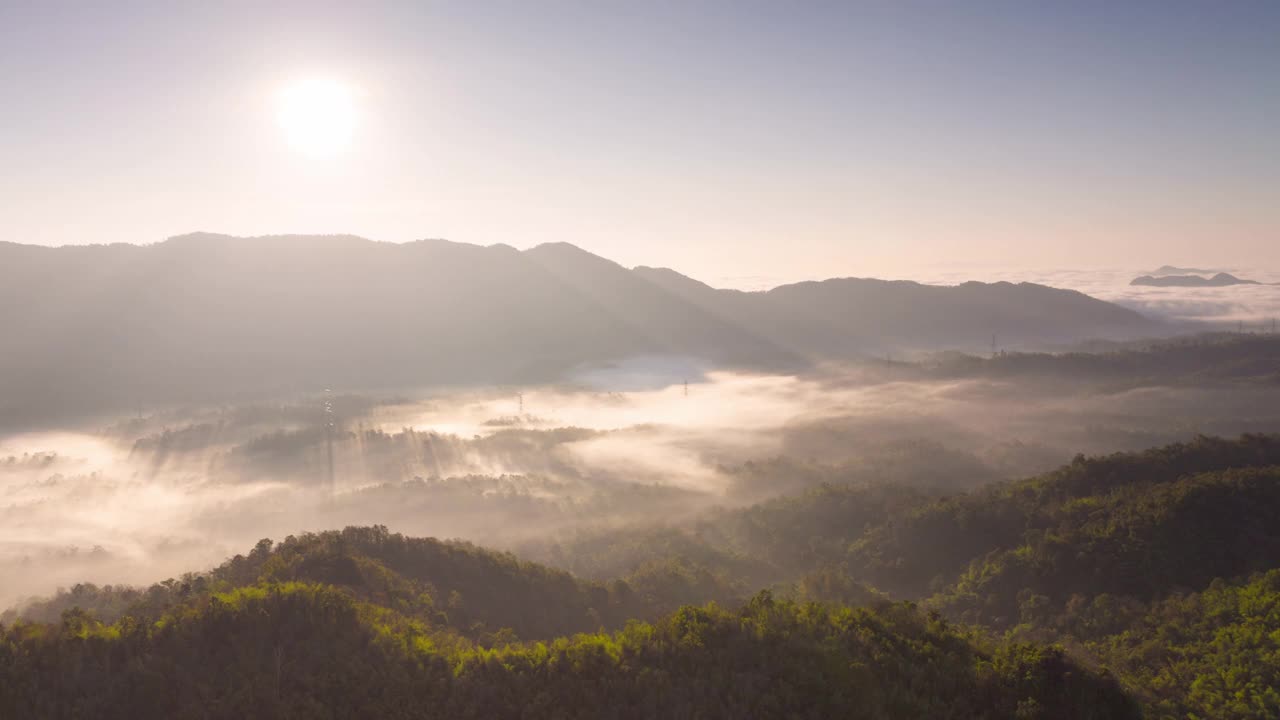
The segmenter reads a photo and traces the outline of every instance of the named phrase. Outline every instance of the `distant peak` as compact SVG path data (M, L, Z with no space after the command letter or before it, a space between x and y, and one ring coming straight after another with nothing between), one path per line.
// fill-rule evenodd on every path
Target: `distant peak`
M219 233L200 231L171 236L160 242L182 244L189 243L212 242L231 240L235 239L235 236Z
M533 253L573 253L585 255L595 255L572 243L561 241L547 242L541 243L525 251Z
M1183 267L1168 265L1163 265L1152 273L1154 275L1178 275L1201 274L1209 274L1217 271L1209 269L1190 267Z
M523 252L528 256L545 263L569 263L581 268L593 265L597 267L610 266L623 269L621 265L612 260L592 253L568 242L550 242L540 244Z

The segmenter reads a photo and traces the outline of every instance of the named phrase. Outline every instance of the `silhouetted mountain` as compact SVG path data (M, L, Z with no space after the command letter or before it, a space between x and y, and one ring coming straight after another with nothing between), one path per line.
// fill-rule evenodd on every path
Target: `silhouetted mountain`
M1031 344L1051 341L1056 337L1116 337L1156 333L1161 326L1135 312L1076 292L1032 284L966 282L957 286L936 286L907 281L847 278L780 286L766 292L720 291L669 270L640 267L634 271L648 280L738 326L754 328L759 335L783 347L804 348L810 353L826 356L900 349L985 347L994 333L1002 344Z
M1219 272L1215 270L1174 266L1168 265L1164 265L1150 273L1153 275L1184 275L1193 274L1204 275Z
M1209 278L1193 275L1169 275L1156 277L1148 275L1141 276L1131 281L1130 285L1185 287L1215 287L1246 284L1251 285L1262 284L1256 281L1239 278L1227 273L1218 273Z
M206 401L246 394L335 387L376 389L452 384L550 381L632 357L688 356L718 367L793 369L817 359L901 347L981 346L993 332L1005 343L1135 336L1159 330L1157 323L1129 310L1073 292L1032 285L966 283L957 287L851 279L783 286L762 294L717 290L668 270L628 269L562 242L522 252L506 245L478 246L432 239L400 245L347 236L283 236L244 238L198 233L147 246L130 245L45 247L0 243L0 330L8 344L0 360L0 417L34 419L160 401Z

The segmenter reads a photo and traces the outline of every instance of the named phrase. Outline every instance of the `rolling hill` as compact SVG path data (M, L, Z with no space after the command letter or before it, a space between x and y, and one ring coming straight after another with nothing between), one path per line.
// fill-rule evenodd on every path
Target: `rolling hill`
M1265 719L1280 713L1280 520L1280 435L1245 435L1233 440L1205 437L1139 452L1079 458L1055 471L1027 479L992 484L966 493L927 491L886 484L821 485L801 494L711 516L692 527L653 527L584 535L557 545L558 561L593 574L598 567L625 574L630 567L681 562L739 577L808 599L874 604L885 595L915 601L941 616L1011 639L1060 643L1088 664L1112 669L1144 703L1148 717Z
M512 621L535 614L576 615L578 587L568 576L529 564L510 563L495 572L494 555L481 551L451 555L434 541L403 538L378 528L351 528L272 547L265 540L250 554L263 566L306 568L300 580L239 579L236 560L204 579L221 589L169 582L156 587L171 600L160 609L134 605L107 622L90 606L70 606L52 623L21 621L0 628L0 717L195 718L252 717L543 718L772 717L807 718L1138 718L1138 707L1109 674L1082 667L1059 649L1035 643L989 643L905 604L860 608L789 601L762 592L738 609L685 606L650 623L633 621L612 635L597 627L543 642L520 643L505 629L476 643L458 635L443 613L425 617L413 612L413 598L373 593L354 565L343 568L335 559L374 561L380 587L411 587L424 580L441 588L464 576L494 583L483 596L452 594L447 613L462 616L473 603L503 605ZM555 588L546 579L561 576Z

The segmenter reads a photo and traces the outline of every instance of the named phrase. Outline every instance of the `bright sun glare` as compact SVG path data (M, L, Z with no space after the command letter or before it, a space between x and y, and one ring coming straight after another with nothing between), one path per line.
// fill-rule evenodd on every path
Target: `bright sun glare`
M330 156L345 150L350 144L355 130L357 117L354 93L351 87L341 82L328 79L309 79L292 84L281 91L277 98L277 121L290 147L309 156Z

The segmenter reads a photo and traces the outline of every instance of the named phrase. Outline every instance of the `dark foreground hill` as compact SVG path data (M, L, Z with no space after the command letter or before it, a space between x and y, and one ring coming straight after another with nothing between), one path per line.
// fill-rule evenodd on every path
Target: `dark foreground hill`
M515 578L493 586L487 597L450 593L448 613L463 613L470 603L525 605L511 617L557 611L555 595L530 596L526 589L546 586L553 572L526 564L494 570L492 557L482 551L441 562L438 544L392 536L379 529L351 529L286 543L287 550L260 544L251 557L230 563L204 581L229 588L221 591L169 583L156 592L169 598L166 608L135 606L109 625L85 608L69 608L51 625L21 621L0 629L0 717L79 718L746 718L1137 718L1137 706L1109 675L1081 667L1059 649L1033 644L988 644L904 603L865 609L781 600L762 592L739 610L686 606L649 624L636 621L614 634L596 631L525 645L501 631L478 646L447 624L412 612L414 598L371 593L359 560L376 562L383 586L414 586L413 574L426 572L445 586L462 577ZM290 567L299 575L346 582L274 581L267 578ZM560 577L564 600L572 607L580 593L574 580ZM235 585L252 564L260 571L257 582Z
M1152 335L1160 326L1132 311L1073 292L1034 285L967 283L956 288L854 278L797 284L759 293L716 290L668 270L628 269L567 244L546 244L523 252L504 245L485 247L438 241L391 245L348 236L240 238L197 233L153 245L39 247L0 242L0 404L0 417L12 423L162 402L217 401L259 393L340 387L346 389L396 389L453 384L551 381L630 358L679 356L719 367L793 369L821 359L902 347L983 347L994 332L1006 344Z

